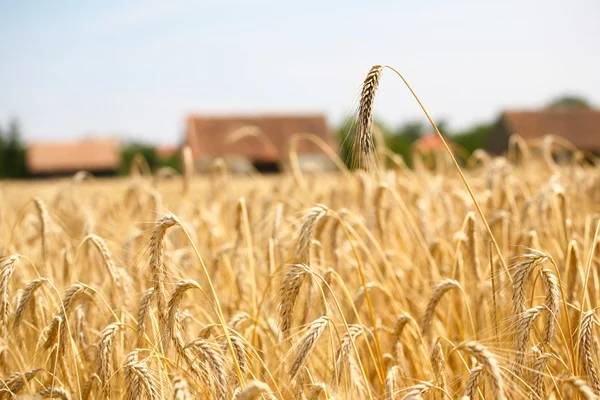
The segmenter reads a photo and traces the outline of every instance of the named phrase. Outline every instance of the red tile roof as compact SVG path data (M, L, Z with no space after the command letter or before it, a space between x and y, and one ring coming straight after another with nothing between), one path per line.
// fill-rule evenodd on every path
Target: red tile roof
M74 172L80 170L86 170L91 172L98 171L109 171L116 170L120 163L120 153L117 141L104 139L85 139L80 141L66 142L33 142L28 146L26 156L26 161L28 169L31 173L40 174Z
M284 156L287 151L287 146L290 136L299 133L311 133L326 141L331 146L333 142L329 135L324 115L267 115L245 116L198 116L188 117L186 139L191 148L195 160L204 156L219 157L230 155L241 155L256 161L276 161ZM298 153L320 153L319 148L311 142L303 140L298 143ZM261 132L261 135L254 137L245 137L232 143L230 134L234 132L240 133L241 128L248 129L248 132Z
M180 151L180 147L179 146L169 145L163 145L156 148L156 153L160 158L165 159L169 158L175 155Z
M442 141L437 134L438 133L430 133L423 136L418 139L414 142L414 146L419 149L423 151L436 151L444 148Z
M600 110L582 109L548 109L540 111L510 111L504 112L501 116L501 121L503 121L509 134L518 134L527 139L538 138L550 134L565 138L578 148L588 150L600 150Z

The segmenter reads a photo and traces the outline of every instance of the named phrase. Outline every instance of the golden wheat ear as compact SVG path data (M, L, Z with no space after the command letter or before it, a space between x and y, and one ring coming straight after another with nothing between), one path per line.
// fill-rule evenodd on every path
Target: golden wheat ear
M373 108L375 96L378 88L381 75L384 67L380 65L375 65L370 70L366 78L363 83L359 106L359 112L357 130L357 138L359 142L361 150L364 154L369 154L375 149L372 131L371 132L373 117Z

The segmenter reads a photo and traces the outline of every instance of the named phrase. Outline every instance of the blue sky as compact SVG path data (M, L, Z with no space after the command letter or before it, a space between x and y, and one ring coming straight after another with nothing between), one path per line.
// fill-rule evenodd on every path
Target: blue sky
M325 112L332 127L355 112L361 83L372 64L389 64L402 71L433 116L446 119L455 129L495 117L502 108L538 107L557 95L573 92L587 97L600 106L600 1L582 1L368 1L298 1L242 0L105 1L101 2L63 1L45 2L0 0L0 123L5 124L12 115L19 117L27 140L67 139L91 135L111 135L165 144L180 142L187 113ZM386 71L375 106L375 114L391 125L424 117L398 78Z

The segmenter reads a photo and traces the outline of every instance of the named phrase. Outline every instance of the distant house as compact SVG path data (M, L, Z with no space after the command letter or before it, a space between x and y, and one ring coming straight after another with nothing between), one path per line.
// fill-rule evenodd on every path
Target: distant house
M429 152L434 153L440 151L446 151L442 141L435 131L434 133L428 133L422 136L413 143L413 148L421 152Z
M579 149L600 154L600 110L580 108L558 108L536 111L507 111L502 113L494 129L488 138L487 149L490 153L497 154L504 153L508 148L509 137L514 134L518 134L526 140L533 139L538 139L546 135L553 135L562 137L570 142Z
M180 147L179 146L169 145L163 145L156 148L156 153L158 157L162 160L168 159L172 157L177 155L180 151Z
M318 137L331 147L336 148L330 137L324 115L264 115L242 116L208 116L194 115L187 118L186 143L190 146L196 167L200 170L205 170L215 158L223 158L236 172L246 172L253 167L264 172L274 172L280 170L282 163L287 159L289 140L295 134L310 133ZM330 169L333 165L317 145L307 140L298 140L297 145L298 161L301 168L310 168Z
M31 175L40 176L67 175L72 174L80 170L85 170L95 175L112 175L116 173L121 161L118 143L114 140L102 139L85 139L80 141L64 142L33 142L28 145L26 153L26 165Z

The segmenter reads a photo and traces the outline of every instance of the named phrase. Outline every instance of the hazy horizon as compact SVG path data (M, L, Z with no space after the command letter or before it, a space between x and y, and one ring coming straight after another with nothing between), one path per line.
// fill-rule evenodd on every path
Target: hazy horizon
M5 125L11 116L19 117L26 140L62 140L95 135L118 136L161 144L174 144L181 139L187 114L324 113L331 128L354 113L362 81L372 64L388 64L402 71L434 118L446 120L453 129L496 118L501 109L539 108L560 94L582 95L598 107L600 100L598 39L600 35L600 3L593 1L507 1L497 5L470 1L455 2L427 1L412 4L388 1L364 3L307 1L281 4L274 1L172 1L140 1L125 3L112 0L94 6L73 1L58 3L11 2L0 0L0 118L0 124ZM424 119L415 101L393 73L385 71L375 105L375 115L389 125Z

